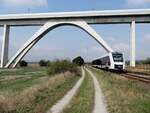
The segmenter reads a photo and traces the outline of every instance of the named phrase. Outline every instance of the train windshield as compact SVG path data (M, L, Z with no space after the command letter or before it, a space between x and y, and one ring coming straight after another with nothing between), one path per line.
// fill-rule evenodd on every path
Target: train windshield
M119 53L115 54L112 54L114 62L123 62L123 54L117 54Z

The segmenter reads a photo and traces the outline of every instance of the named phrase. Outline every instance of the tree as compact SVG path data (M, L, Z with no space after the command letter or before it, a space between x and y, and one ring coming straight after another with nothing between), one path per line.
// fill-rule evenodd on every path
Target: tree
M48 66L48 65L50 61L40 60L39 63L40 66L45 67L43 66Z
M72 62L80 66L82 66L84 63L84 59L80 56L77 57L72 60Z
M20 67L27 67L28 65L28 63L24 60L23 60L19 62Z
M146 64L150 64L150 58L147 58L145 61Z

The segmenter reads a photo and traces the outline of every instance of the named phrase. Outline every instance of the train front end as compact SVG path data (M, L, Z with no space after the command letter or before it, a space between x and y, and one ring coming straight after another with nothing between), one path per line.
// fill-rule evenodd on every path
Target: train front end
M125 62L124 55L122 53L115 52L111 53L110 52L110 56L109 54L111 63L110 69L117 70L124 70L125 68Z

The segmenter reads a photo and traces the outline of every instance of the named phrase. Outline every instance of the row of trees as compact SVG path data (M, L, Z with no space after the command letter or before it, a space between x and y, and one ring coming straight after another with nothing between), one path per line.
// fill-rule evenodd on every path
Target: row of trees
M84 59L80 56L77 57L72 60L73 63L79 66L85 65L84 64ZM49 61L43 60L42 59L39 63L40 66L48 66L51 62L48 60Z
M137 59L136 64L150 64L150 58L146 58L145 60L138 60ZM126 64L129 65L130 63L130 61L126 61Z
M144 60L139 60L135 62L138 64L150 64L150 58L148 58Z
M85 65L84 64L84 59L80 56L77 57L72 60L73 63L79 66ZM50 65L52 63L48 60L40 60L39 63L40 66L43 67ZM20 67L27 67L28 66L28 62L27 62L24 60L23 60L19 62Z

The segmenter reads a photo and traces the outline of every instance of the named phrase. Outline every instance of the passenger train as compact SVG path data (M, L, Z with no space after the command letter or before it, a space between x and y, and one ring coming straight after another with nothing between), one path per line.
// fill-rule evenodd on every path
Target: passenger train
M125 68L125 60L123 54L118 52L111 52L106 55L98 59L92 61L92 65L95 67L107 69L114 70L124 70Z

